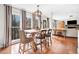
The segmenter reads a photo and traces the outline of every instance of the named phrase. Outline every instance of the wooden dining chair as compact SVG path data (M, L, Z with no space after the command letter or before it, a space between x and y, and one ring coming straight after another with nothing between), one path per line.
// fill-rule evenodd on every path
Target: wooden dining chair
M19 51L19 52L25 54L23 53L27 51L30 50L25 48L27 44L28 46L30 43L33 50L35 49L35 45L34 40L30 35L29 37L25 36L27 35L27 32L26 35L25 34L24 30L20 30L19 32L20 38ZM29 48L29 47L30 46L26 47Z
M52 46L52 41L51 36L52 30L50 29L49 28L46 32L46 33L45 37L48 37L48 43L49 43L48 46L51 44ZM50 41L51 42L49 42L49 41Z
M43 45L42 47L43 44L46 48L47 41L45 39L45 35L46 31L44 30L40 31L42 32L37 33L36 40L36 41L39 40L41 41L38 43L37 42L37 46L40 45L41 51L42 53L42 49Z

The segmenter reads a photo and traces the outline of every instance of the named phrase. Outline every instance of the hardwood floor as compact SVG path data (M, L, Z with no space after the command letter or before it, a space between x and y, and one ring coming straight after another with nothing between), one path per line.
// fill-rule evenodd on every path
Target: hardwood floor
M24 54L76 54L77 52L77 39L75 38L68 38L67 36L65 40L64 37L58 36L52 36L52 46L50 46L49 48L45 49L44 47L42 53L40 53L40 49L39 49L35 52L34 52L31 50L30 50ZM2 49L0 52L0 54L19 54L18 50L19 44L20 43L14 45L7 47L9 48Z

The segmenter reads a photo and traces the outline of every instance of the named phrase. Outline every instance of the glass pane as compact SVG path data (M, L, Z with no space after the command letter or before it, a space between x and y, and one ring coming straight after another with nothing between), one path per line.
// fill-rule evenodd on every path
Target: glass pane
M12 28L12 40L19 39L19 28Z
M19 26L20 20L20 16L16 15L12 15L12 26Z
M31 29L31 27L32 15L31 13L27 12L26 15L27 20L26 18L27 22L26 26L28 28L26 29Z
M28 29L31 28L31 18L27 18L27 27Z

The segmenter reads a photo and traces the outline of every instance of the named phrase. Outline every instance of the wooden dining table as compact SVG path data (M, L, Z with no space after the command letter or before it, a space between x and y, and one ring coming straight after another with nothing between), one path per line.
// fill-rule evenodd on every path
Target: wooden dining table
M23 30L26 32L31 33L35 33L39 31L35 29L30 29L28 30Z
M45 29L38 30L34 29L28 29L30 30L25 30L24 29L25 33L32 34L33 40L33 42L34 40L33 45L37 51L37 43L38 40L36 38L36 34ZM35 43L36 45L34 45Z

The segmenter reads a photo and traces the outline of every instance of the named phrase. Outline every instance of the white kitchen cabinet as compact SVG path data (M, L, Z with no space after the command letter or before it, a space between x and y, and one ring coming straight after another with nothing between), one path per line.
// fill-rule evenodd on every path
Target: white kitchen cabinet
M66 36L71 37L77 37L77 33L78 33L76 29L75 28L73 29L72 27L71 29L67 29Z

